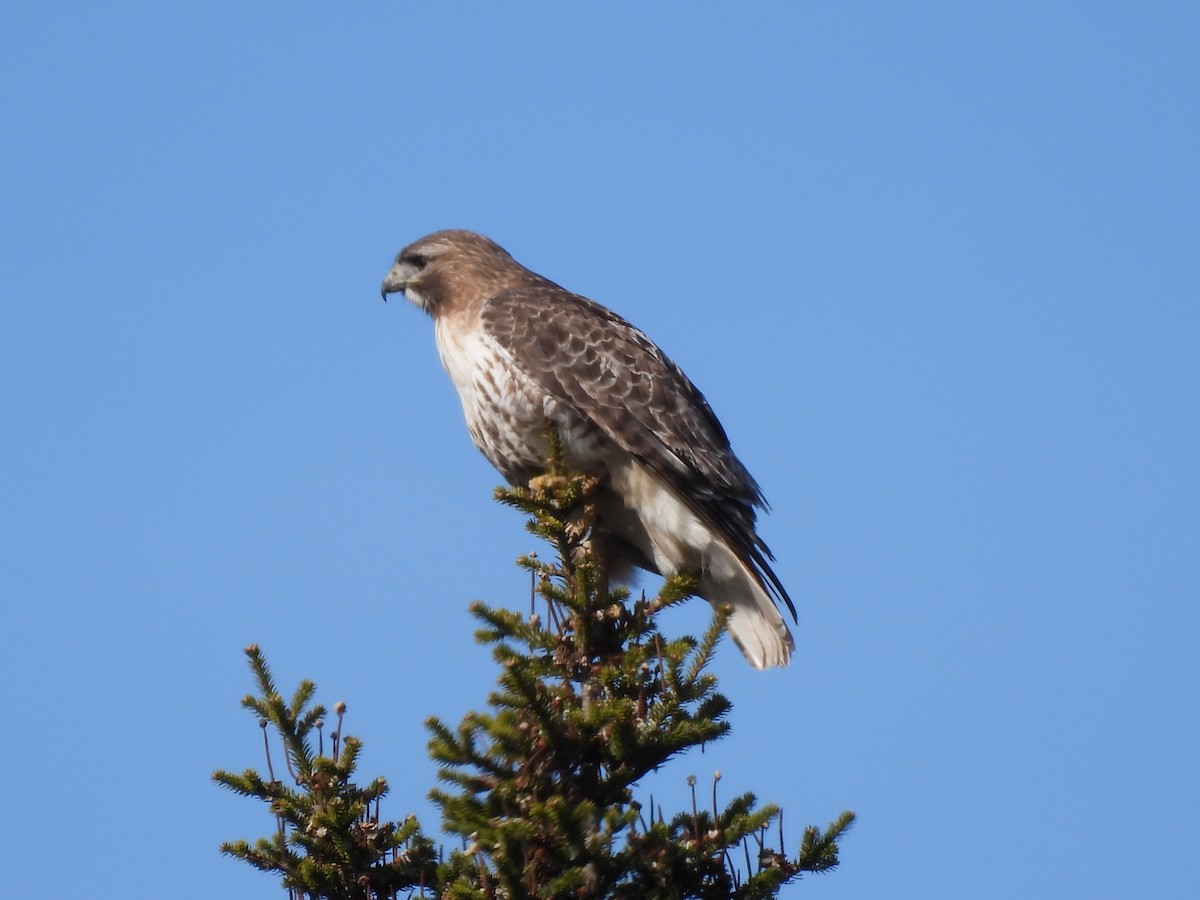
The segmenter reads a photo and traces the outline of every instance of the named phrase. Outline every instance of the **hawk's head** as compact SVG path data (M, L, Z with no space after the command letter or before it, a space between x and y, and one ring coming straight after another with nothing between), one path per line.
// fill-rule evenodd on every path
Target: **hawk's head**
M501 247L486 237L467 230L445 230L428 235L408 245L397 254L396 263L382 283L381 294L386 302L387 295L402 291L411 302L435 316L447 306L489 296L530 274Z

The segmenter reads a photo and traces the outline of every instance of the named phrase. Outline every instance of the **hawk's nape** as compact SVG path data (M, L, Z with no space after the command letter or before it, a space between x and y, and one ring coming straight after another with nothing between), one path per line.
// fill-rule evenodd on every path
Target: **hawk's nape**
M732 607L728 628L735 642L755 669L787 665L794 642L776 603L783 603L795 618L795 607L771 566L772 554L756 532L756 509L766 506L759 487L732 451L727 435L698 388L640 331L613 312L526 269L490 239L466 230L434 232L402 249L382 286L383 295L400 292L434 318L438 351L460 397L469 432L476 445L510 483L525 483L547 459L547 424L561 436L565 464L582 472L602 476L597 528L611 565L665 574L688 570L699 571L699 594L716 606Z

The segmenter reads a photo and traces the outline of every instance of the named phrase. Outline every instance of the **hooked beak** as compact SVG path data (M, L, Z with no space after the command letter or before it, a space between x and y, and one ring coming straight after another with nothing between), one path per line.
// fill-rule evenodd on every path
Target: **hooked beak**
M388 295L404 291L416 280L417 270L412 264L398 261L381 284L381 297L386 302Z

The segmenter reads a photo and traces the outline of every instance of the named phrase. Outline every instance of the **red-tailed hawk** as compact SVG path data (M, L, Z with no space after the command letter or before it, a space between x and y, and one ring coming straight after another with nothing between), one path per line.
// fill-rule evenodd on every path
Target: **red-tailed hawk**
M511 484L525 483L545 464L548 423L560 434L566 466L603 477L596 534L613 569L639 567L659 574L687 570L699 571L699 594L715 606L730 604L729 632L752 666L759 669L787 664L794 642L775 602L782 601L796 618L794 606L770 565L772 555L755 530L755 508L766 506L759 487L732 451L726 434L700 391L643 333L611 311L528 270L490 239L466 230L446 230L424 237L403 249L382 285L383 296L400 291L434 318L439 354L460 396L469 432L477 447Z

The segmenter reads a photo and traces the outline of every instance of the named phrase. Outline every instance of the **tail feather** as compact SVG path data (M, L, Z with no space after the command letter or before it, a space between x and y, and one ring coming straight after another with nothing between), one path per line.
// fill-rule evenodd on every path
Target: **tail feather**
M709 570L702 574L699 593L717 609L727 605L733 609L727 625L730 636L753 668L758 669L787 666L794 646L794 640L774 601L761 584L743 565L739 564L736 571L725 574Z

